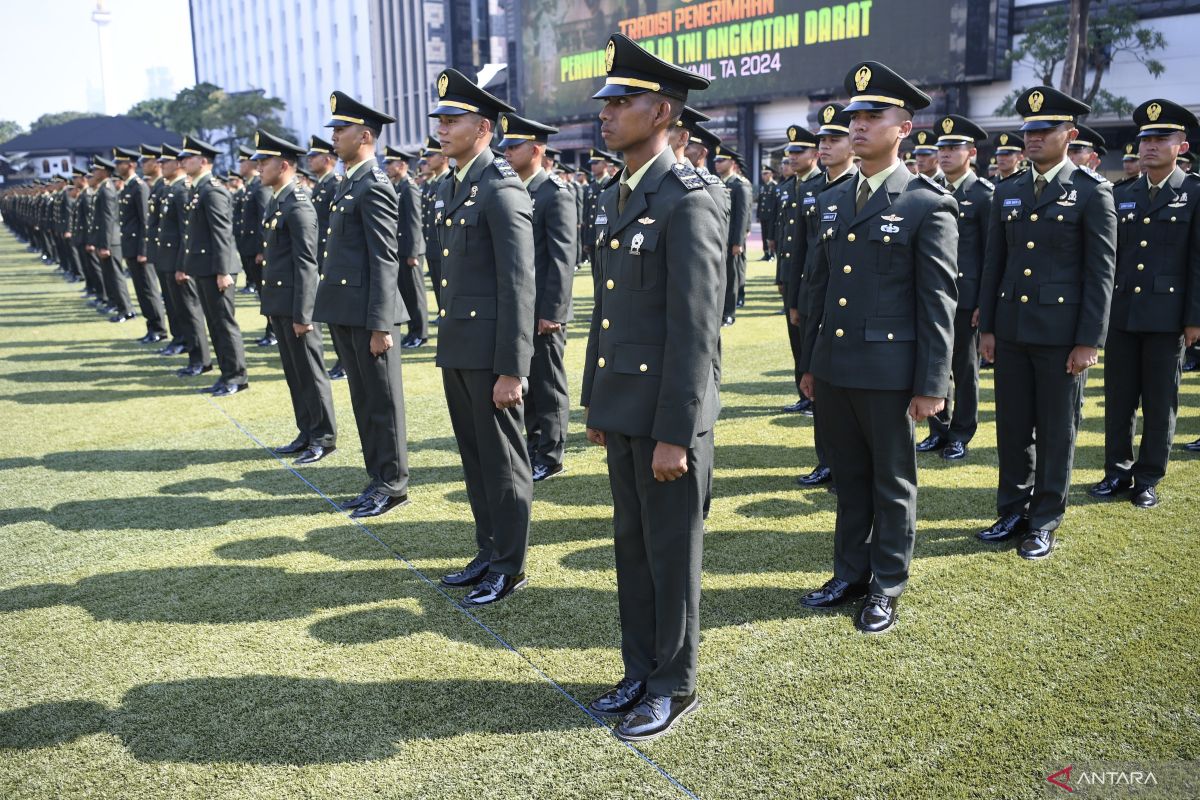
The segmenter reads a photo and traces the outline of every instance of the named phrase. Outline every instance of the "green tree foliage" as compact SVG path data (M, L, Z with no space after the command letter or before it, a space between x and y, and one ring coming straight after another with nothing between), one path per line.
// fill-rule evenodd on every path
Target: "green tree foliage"
M12 120L0 119L0 143L6 142L26 132L24 128L18 123Z
M30 132L36 131L42 128L51 127L79 119L94 118L102 115L91 112L65 111L61 112L47 113L42 115L32 122L30 126Z

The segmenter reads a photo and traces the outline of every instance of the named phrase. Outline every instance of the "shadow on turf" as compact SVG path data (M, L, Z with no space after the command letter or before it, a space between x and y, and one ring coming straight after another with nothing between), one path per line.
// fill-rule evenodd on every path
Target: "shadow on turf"
M456 737L467 733L504 735L592 728L595 724L546 684L471 680L410 680L369 683L263 675L226 678L204 678L139 685L127 692L116 709L81 700L41 703L0 714L0 748L28 750L68 743L84 736L106 733L116 737L135 758L143 762L232 763L297 765L360 762L387 759L399 753L398 742ZM584 697L595 696L606 686L571 687ZM464 713L464 709L486 709L488 713Z

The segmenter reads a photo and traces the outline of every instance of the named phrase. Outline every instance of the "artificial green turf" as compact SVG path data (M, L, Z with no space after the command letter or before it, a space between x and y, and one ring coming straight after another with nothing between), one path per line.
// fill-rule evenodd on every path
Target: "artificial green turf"
M404 356L413 503L367 525L376 542L254 443L283 444L295 434L276 352L248 347L252 391L216 402L188 391L163 359L131 341L143 332L140 322L111 326L4 231L0 236L0 405L5 431L0 475L0 798L683 797L683 792L591 720L548 682L547 675L583 703L621 675L607 480L601 450L586 446L575 411L564 476L537 486L527 588L477 616L519 652L509 651L396 556L435 578L472 555L473 530L431 346ZM1196 550L1198 460L1176 451L1155 512L1090 502L1083 492L1102 475L1102 368L1092 370L1070 509L1053 559L1029 564L970 535L992 519L996 470L991 375L985 372L981 428L965 465L922 455L917 549L898 628L881 638L863 637L852 626L852 610L821 615L800 610L798 597L830 573L834 497L821 490L798 491L792 478L813 465L811 420L777 411L795 398L784 325L771 284L774 267L751 254L748 304L724 335L724 412L717 429L716 495L706 541L700 674L703 707L670 735L641 749L699 797L1018 798L1044 796L1044 775L1068 763L1200 758L1200 635L1189 563ZM359 492L365 479L345 382L336 382L340 451L301 474L335 500ZM1185 374L1178 442L1200 436L1200 378ZM572 396L577 398L586 324L573 325L567 353ZM249 338L262 328L254 299L239 295L239 318ZM577 312L587 318L591 277L582 271L576 280Z

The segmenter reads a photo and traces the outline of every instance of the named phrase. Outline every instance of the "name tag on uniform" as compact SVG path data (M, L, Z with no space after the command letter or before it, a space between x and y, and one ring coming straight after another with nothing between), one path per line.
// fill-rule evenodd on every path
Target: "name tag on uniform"
M1132 201L1127 202L1123 202L1119 204L1118 208L1123 211L1126 210L1130 210L1136 208L1136 202Z
M816 198L811 196L806 196L803 200L803 204L805 205L816 204Z
M606 225L608 221L606 213L602 213L598 214L595 220L595 225Z
M827 212L822 214L822 221L825 222L834 221L838 218L836 212Z
M1003 201L1003 207L1018 207L1022 204L1020 198L1008 198Z
M439 199L440 200L437 200L434 207L437 209L444 208L444 204L445 205L443 200Z

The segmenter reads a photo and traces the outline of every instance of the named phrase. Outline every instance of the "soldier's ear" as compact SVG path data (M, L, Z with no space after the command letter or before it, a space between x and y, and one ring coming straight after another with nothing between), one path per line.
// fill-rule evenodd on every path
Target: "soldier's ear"
M1182 138L1179 151L1179 155L1183 155L1189 152L1191 148L1190 143L1185 137L1186 135L1182 133L1177 133L1174 135L1178 138Z

